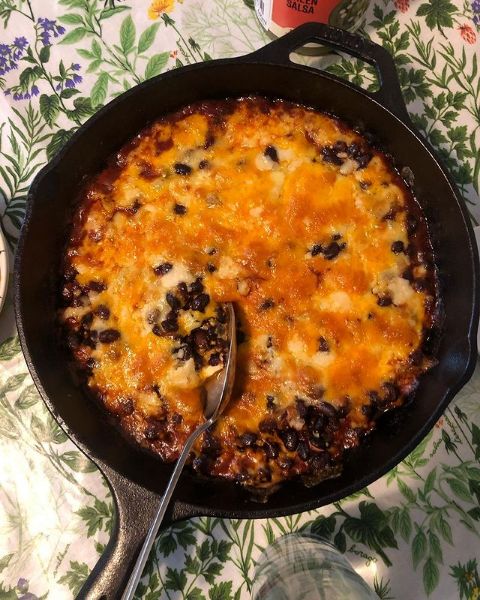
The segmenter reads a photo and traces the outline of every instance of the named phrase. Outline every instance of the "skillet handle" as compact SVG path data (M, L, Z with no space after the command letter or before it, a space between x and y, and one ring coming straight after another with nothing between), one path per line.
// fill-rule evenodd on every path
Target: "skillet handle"
M77 600L117 600L121 597L143 542L160 503L160 496L128 480L102 463L98 465L106 478L112 494L116 511L116 516L112 534L105 550L84 584L77 596ZM175 515L175 503L172 502L162 524L162 528L167 527L175 521L181 519L183 515Z
M307 23L300 26L283 36L243 58L253 61L270 62L283 65L293 64L289 57L291 52L308 43L316 42L363 60L375 67L379 78L380 88L377 92L362 91L379 102L407 125L411 124L410 119L403 98L394 61L390 53L381 46L363 37L335 27L320 23Z

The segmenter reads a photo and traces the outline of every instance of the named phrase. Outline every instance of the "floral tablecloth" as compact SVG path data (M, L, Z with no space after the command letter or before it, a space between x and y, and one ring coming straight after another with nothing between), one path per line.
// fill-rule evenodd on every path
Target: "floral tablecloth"
M267 544L283 533L307 528L329 539L344 553L382 599L408 600L429 597L441 600L480 597L480 369L418 448L397 468L362 492L328 507L292 517L255 521L232 521L201 517L176 524L159 536L136 596L174 600L248 600L256 558ZM256 20L252 0L136 0L0 0L0 204L2 229L13 251L24 214L27 187L40 167L53 156L78 127L101 106L130 87L166 70L199 61L248 53L269 41ZM0 599L74 598L105 545L112 527L113 508L109 492L94 465L84 458L46 411L30 379L16 336L10 297L0 319L0 428ZM478 71L480 0L379 0L370 3L361 31L394 54L407 107L415 124L437 149L455 177L475 223L480 220L480 75ZM375 85L373 69L358 61L329 57L307 60L368 88Z

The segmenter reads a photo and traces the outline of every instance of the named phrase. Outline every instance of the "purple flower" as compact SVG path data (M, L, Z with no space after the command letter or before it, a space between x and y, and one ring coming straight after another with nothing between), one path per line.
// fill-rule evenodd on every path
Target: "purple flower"
M28 43L27 39L23 36L22 37L18 37L14 39L13 46L14 46L20 50L23 50L28 44Z
M71 69L75 71L79 71L81 69L81 65L77 63L73 64L72 63ZM480 0L479 1L480 3Z
M21 93L17 92L15 94L14 92L13 99L16 101L21 100L23 99L23 95Z
M11 94L11 90L9 89L5 89L4 91L4 95L7 96L9 96Z
M30 92L31 96L37 96L39 94L39 90L37 86L35 85L33 85Z
M56 90L58 91L62 89L62 84L60 83L58 83L55 87Z
M79 84L81 83L83 79L80 75L75 74L74 73L72 77L75 84Z
M56 20L51 20L47 18L39 18L37 22L39 26L40 34L40 38L44 46L51 44L50 39L52 35L56 38L64 33L65 33L65 29L62 25L57 25Z
M38 597L35 595L31 593L27 593L19 597L19 600L38 600Z
M73 88L75 87L75 83L70 79L66 79L65 82L66 89L67 88Z
M23 54L26 47L27 45L28 47L28 42L26 38L22 36L23 37L17 37L14 41L11 48L12 52L12 57L14 60L18 60Z
M474 14L473 19L472 19L475 25L480 25L480 0L473 0L472 4L471 2L471 7Z
M23 96L23 99L30 99L31 97L30 93L26 92Z
M0 57L9 57L11 53L11 50L9 45L2 43L0 45Z
M50 36L48 32L42 32L40 37L42 42L44 46L50 45Z

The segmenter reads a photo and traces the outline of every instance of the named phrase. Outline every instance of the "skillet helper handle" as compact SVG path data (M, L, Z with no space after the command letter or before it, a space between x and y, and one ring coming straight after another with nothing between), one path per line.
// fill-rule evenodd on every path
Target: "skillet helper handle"
M77 596L77 600L117 600L121 597L141 547L161 500L160 496L128 480L103 464L100 468L106 478L112 493L116 512L116 517L113 531L107 547L84 584ZM173 515L171 506L162 525L166 527L176 519Z
M379 78L380 88L377 92L365 92L385 107L406 124L410 124L410 120L402 94L394 61L390 53L381 46L363 37L338 28L333 27L320 23L307 23L300 26L247 57L253 61L271 62L275 64L287 65L292 64L289 54L308 43L316 42L365 61L375 67Z

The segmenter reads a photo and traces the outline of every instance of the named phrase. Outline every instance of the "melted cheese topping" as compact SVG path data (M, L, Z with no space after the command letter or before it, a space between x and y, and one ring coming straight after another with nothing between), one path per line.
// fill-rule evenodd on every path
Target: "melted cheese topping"
M358 433L373 428L372 401L378 408L399 404L427 363L413 364L410 356L419 348L435 300L432 285L415 285L415 277L404 274L423 265L423 271L432 274L424 222L413 199L384 156L367 145L363 138L334 118L300 106L253 98L198 105L153 124L116 157L116 163L97 177L85 193L67 255L67 305L60 316L76 339L70 344L79 363L88 366L88 384L136 439L169 461L177 456L186 437L202 420L201 384L221 363L199 357L191 333L216 319L218 304L233 301L244 341L239 345L237 383L231 403L212 434L197 446L195 467L204 472L237 479L251 485L266 486L301 472L327 477L343 449L358 443ZM207 293L207 306L195 311L191 300ZM176 296L183 307L173 311L166 294ZM413 216L420 236L408 233L408 219ZM173 319L175 331L166 332L163 323Z

